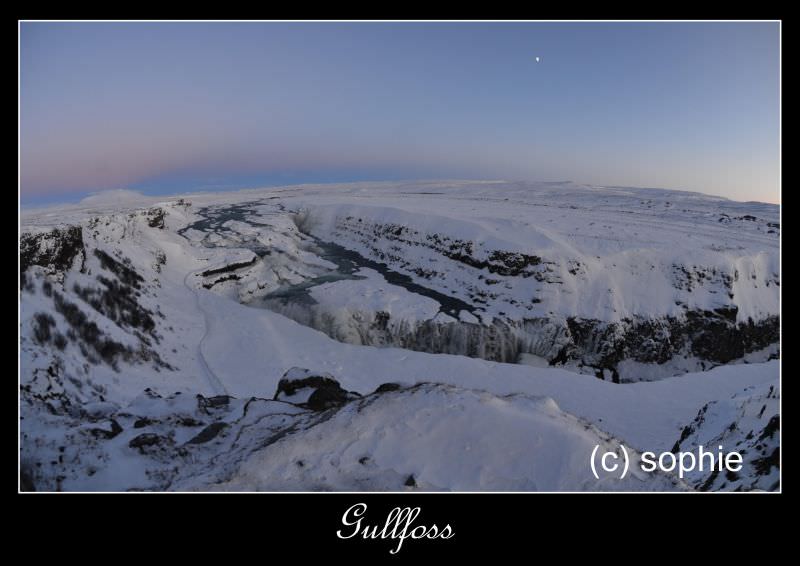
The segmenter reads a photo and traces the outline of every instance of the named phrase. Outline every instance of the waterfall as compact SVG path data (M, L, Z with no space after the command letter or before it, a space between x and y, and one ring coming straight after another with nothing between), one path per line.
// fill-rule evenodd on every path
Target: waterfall
M318 305L274 299L265 302L264 306L301 324L314 328L339 341L357 345L396 347L425 352L461 355L508 363L516 363L522 353L531 354L548 359L553 359L569 340L566 324L559 324L551 320L505 321L497 318L490 324L471 323L455 320L443 322L438 320L410 321L392 318L381 312L349 311L329 311L321 309Z

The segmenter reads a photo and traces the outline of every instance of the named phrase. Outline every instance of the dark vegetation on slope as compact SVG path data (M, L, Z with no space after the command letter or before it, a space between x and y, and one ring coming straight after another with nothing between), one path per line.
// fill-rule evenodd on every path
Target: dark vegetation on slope
M73 291L95 310L115 322L118 326L140 330L151 335L158 343L158 338L154 332L156 324L151 311L141 306L137 301L133 288L118 281L109 279L99 274L96 280L106 288L99 288L81 287L77 283L73 285Z
M94 254L99 260L103 268L115 274L123 284L139 289L144 280L130 265L130 260L126 258L123 262L118 261L104 251L99 249L95 249Z
M81 351L91 363L96 363L101 360L108 364L118 372L118 363L120 359L124 361L133 361L137 353L131 348L106 336L95 322L89 320L86 314L75 304L69 301L59 292L54 292L54 304L56 311L62 315L71 328L68 333L68 337L79 344Z
M119 372L119 362L152 362L155 368L172 368L150 347L153 341L160 342L156 329L155 313L141 305L139 301L143 291L144 278L134 269L128 258L116 259L103 250L94 249L93 253L103 269L111 273L111 278L99 273L95 278L100 287L82 286L76 283L72 287L72 292L93 309L122 329L132 333L140 343L138 347L124 344L108 336L97 323L91 320L81 305L71 300L62 285L55 283L63 292L54 289L54 282L47 277L41 283L42 294L53 299L53 310L62 316L69 327L66 336L57 330L57 322L51 313L37 312L32 319L33 339L37 344L54 346L63 351L70 341L76 344L85 358L92 364L104 362ZM76 226L40 234L24 234L21 238L21 278L23 291L35 292L34 279L25 271L35 265L44 267L47 272L62 276L57 281L63 280L63 274L74 267L75 257L82 255L81 270L85 269L86 252L80 227Z
M33 322L33 336L35 341L42 345L51 343L61 351L67 346L67 339L57 331L53 331L57 324L51 314L39 312L34 315Z

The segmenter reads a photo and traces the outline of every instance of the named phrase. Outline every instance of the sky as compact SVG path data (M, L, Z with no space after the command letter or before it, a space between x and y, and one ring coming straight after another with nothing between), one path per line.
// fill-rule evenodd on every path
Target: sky
M20 23L20 198L22 203L65 201L105 189L136 189L148 194L308 183L412 179L497 179L544 181L567 180L588 184L654 187L696 191L742 200L780 202L780 32L778 22L694 23L573 22L497 23Z

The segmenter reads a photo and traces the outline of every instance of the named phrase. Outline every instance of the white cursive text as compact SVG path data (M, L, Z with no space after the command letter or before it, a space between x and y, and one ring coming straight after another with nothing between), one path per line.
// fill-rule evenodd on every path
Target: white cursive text
M420 507L411 508L407 507L403 508L397 507L390 511L383 525L376 525L363 524L367 507L367 503L357 503L346 510L342 517L342 524L350 529L337 530L337 536L341 539L348 539L360 536L364 539L387 539L398 540L397 548L390 550L390 554L396 554L401 549L404 542L407 538L414 539L448 539L453 537L455 533L449 524L441 529L434 524L429 527L423 525L411 526L421 511Z

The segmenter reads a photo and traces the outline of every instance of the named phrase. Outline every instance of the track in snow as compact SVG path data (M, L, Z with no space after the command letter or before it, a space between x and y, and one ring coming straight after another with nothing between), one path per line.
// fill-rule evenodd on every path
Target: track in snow
M185 276L183 282L185 287L193 293L195 306L203 315L204 327L204 332L202 337L197 346L197 359L204 372L209 386L215 395L228 395L228 391L220 380L209 366L202 351L202 345L208 335L210 325L207 312L201 306L198 294L199 290L191 287L188 283L188 278L198 272L192 271Z

